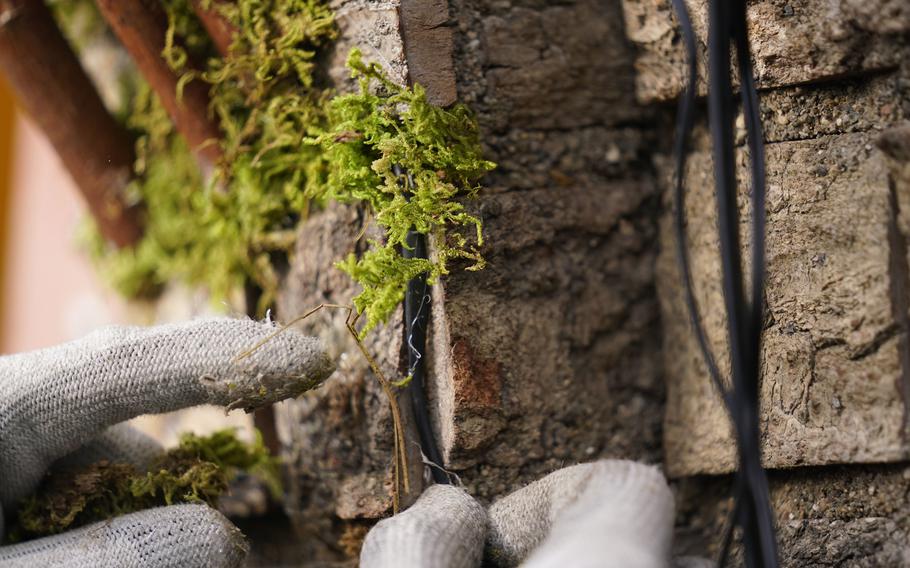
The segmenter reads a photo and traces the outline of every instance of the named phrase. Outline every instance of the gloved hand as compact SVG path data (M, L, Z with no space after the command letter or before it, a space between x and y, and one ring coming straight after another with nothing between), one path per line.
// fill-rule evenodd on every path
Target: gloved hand
M167 412L207 403L248 410L298 395L322 383L335 368L319 341L290 330L274 337L246 357L237 357L277 330L274 325L246 320L210 319L149 328L115 327L104 329L78 341L47 349L0 358L0 537L3 533L3 510L8 514L37 487L47 469L58 459L89 464L103 457L145 466L161 449L147 437L118 423L142 414ZM246 544L241 534L224 516L205 505L181 505L136 512L59 535L0 548L0 567L28 566L207 567L236 566L245 558Z
M654 467L628 461L604 460L559 470L497 501L486 510L461 488L437 485L429 487L409 510L378 523L366 536L360 559L361 568L473 568L481 565L485 544L487 559L500 566L521 565L528 568L655 568L669 565L674 509L672 494L662 474Z

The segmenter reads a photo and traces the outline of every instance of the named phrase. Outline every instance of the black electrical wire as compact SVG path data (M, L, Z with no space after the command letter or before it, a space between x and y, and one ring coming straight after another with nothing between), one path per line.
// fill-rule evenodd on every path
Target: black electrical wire
M405 337L408 356L408 374L410 378L407 388L410 395L415 422L423 454L431 464L430 471L434 482L441 484L451 484L451 479L444 469L441 454L434 435L429 415L425 386L426 362L426 337L431 301L426 272L409 280L404 301ZM426 236L411 228L406 237L406 246L402 247L402 256L407 259L419 258L424 259L428 258ZM394 172L403 178L406 192L412 181L402 169L396 166Z
M411 378L407 388L411 395L412 407L423 453L432 465L430 469L433 480L440 484L451 484L451 480L443 468L441 455L430 422L424 383L425 371L426 336L431 300L425 272L409 281L404 302L405 332L408 354L408 370ZM407 247L403 247L402 253L405 258L427 258L426 237L412 229L407 236Z
M697 77L695 37L686 7L682 0L673 0L687 53L688 84L680 100L674 149L676 170L674 194L676 205L674 221L687 307L696 337L713 382L722 396L733 423L739 452L739 462L730 527L735 524L741 528L745 561L748 567L775 567L779 563L766 474L761 464L759 416L759 389L761 336L763 325L765 259L765 189L766 177L757 91L753 78L747 29L745 0L709 0L708 73L708 110L713 150L724 295L727 316L733 388L726 390L702 326L694 294L686 243L683 181L689 136L693 127ZM746 299L740 248L733 131L735 110L731 77L731 45L736 48L742 102L751 161L752 195L752 218L751 299ZM726 561L732 532L724 536L718 565L723 566Z

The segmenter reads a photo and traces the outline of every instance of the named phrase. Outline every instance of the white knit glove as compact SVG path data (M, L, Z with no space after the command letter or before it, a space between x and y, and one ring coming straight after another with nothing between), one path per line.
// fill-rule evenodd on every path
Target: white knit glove
M102 457L146 466L160 448L148 438L118 423L142 414L167 412L201 404L250 409L293 397L322 383L335 369L319 341L290 330L274 337L246 357L237 357L277 330L274 325L246 320L210 319L149 328L121 327L105 328L83 339L52 348L0 358L0 537L3 533L3 510L8 514L37 487L49 466L59 459L90 464ZM180 505L137 512L55 536L0 548L0 567L38 566L197 567L238 566L245 556L246 545L240 532L221 514L205 505Z
M471 568L480 566L486 542L487 559L499 566L521 565L528 568L659 568L669 565L674 509L672 494L662 474L654 467L628 461L604 460L559 470L497 501L486 511L461 488L437 485L430 487L409 510L378 523L366 537L360 559L362 568Z

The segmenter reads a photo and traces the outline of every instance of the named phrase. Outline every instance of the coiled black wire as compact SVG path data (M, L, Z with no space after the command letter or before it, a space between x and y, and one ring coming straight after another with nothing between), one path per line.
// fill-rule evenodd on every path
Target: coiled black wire
M708 110L713 150L724 293L731 361L731 390L725 387L702 325L693 289L685 228L684 173L689 139L694 123L697 76L695 36L684 0L673 0L687 53L688 83L680 101L674 150L676 168L674 194L676 207L674 221L687 307L696 337L712 380L722 397L733 422L739 453L739 467L734 488L734 504L729 525L741 527L745 562L748 567L776 567L779 562L767 478L761 463L759 416L760 351L764 312L765 243L765 162L758 98L753 76L748 38L745 0L709 0L708 73ZM735 110L731 78L731 45L736 48L742 102L751 161L752 193L752 218L751 299L746 299L738 228L739 224L736 189L733 126ZM718 565L726 564L731 539L729 532L723 539Z

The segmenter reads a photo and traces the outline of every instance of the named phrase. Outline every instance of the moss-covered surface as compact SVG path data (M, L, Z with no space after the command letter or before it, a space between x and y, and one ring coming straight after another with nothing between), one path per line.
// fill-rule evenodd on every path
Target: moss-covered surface
M368 315L367 330L386 318L403 298L408 280L424 272L429 272L431 281L445 272L449 261L457 257L471 260L470 269L483 268L483 260L477 248L483 243L480 219L467 213L458 196L473 196L479 188L475 182L495 165L483 159L473 115L463 106L444 109L429 104L422 87L404 88L390 81L377 64L364 63L359 52L354 49L349 58L348 65L354 77L359 79L359 92L333 98L329 106L329 130L317 139L327 163L327 175L324 183L315 188L321 198L369 205L380 227L385 228L385 242L371 242L371 248L358 259L352 254L339 265L364 288L355 300L356 308ZM403 258L400 251L412 226L421 233L434 237L435 256L432 260ZM475 240L457 229L472 228Z
M236 437L234 430L226 429L208 436L182 435L178 446L156 459L147 472L139 472L133 464L102 461L77 470L65 469L52 472L33 495L22 503L8 535L8 541L13 542L55 534L94 522L152 507L183 503L201 502L214 506L236 476L242 473L254 475L265 483L276 498L281 494L278 460L270 455L258 433L252 443L243 442Z
M402 299L408 279L424 271L437 278L453 258L467 258L474 270L484 264L476 248L481 242L480 221L466 213L459 199L477 192L477 180L494 165L482 159L475 122L466 107L442 109L429 104L421 87L404 88L389 81L378 66L364 63L355 51L348 62L353 75L359 79L359 91L336 97L315 79L317 54L330 45L337 32L328 5L320 0L246 0L210 3L237 31L228 57L218 57L186 0L165 0L164 5L170 21L164 58L186 80L202 80L210 84L211 110L224 135L218 143L225 157L204 177L154 95L143 86L133 98L127 123L137 134L137 178L130 191L145 203L148 214L146 236L134 249L115 251L96 237L91 241L101 269L121 292L131 296L152 294L167 281L178 279L207 287L217 302L250 279L262 289L261 308L271 303L278 284L273 263L292 249L297 224L306 218L310 209L331 200L364 205L385 233L363 256L340 259L339 265L364 288L355 301L358 310L367 312L367 329L384 320ZM405 259L400 251L409 227L432 236L437 253L432 260Z

